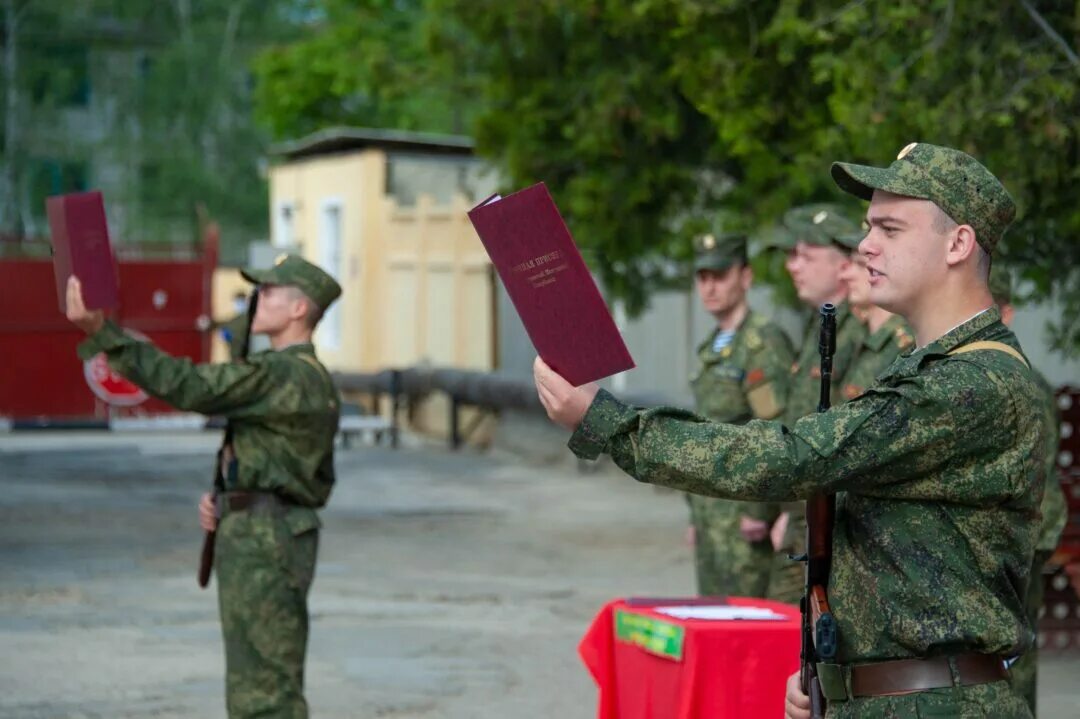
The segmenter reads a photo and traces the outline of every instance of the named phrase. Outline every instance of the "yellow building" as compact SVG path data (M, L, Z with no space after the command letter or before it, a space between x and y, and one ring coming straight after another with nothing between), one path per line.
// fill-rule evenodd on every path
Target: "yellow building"
M424 364L482 370L494 369L496 362L496 300L493 269L467 217L467 210L493 192L495 175L472 155L472 141L464 137L354 128L331 128L273 148L273 162L269 171L271 210L271 244L283 252L296 252L331 272L343 286L343 295L321 323L315 339L319 355L332 371L365 372Z

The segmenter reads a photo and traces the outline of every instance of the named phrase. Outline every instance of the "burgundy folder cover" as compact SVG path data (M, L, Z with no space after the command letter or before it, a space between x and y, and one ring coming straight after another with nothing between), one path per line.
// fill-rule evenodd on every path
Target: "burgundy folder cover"
M468 215L497 271L538 353L548 365L575 386L615 374L635 366L603 299L545 185L541 183L504 197L493 196L469 211Z
M118 284L114 258L111 247L101 192L94 191L48 197L46 202L52 242L54 271L59 307L62 313L66 312L66 284L72 273L80 279L85 304L88 309L114 309L118 303Z

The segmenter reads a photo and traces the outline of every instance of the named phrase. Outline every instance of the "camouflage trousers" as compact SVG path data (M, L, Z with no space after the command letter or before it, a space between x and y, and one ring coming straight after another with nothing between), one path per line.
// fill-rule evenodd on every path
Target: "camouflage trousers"
M782 545L772 556L767 598L773 600L798 605L805 590L805 563L789 559L789 555L798 555L805 551L806 525L804 504L784 506L790 515L789 521Z
M729 596L764 597L767 589L772 548L768 539L758 542L747 542L740 533L740 517L744 515L753 516L754 503L725 500L694 495L687 495L695 537L694 551L698 593L703 596Z
M1026 701L1033 715L1037 715L1036 705L1038 652L1037 645L1033 644L1032 648L1021 656L1010 668L1010 681L1015 692ZM1044 588L1043 567L1053 552L1043 550L1035 551L1028 589L1025 601L1032 630L1036 630L1039 612L1043 604Z
M283 513L268 509L229 513L220 520L216 538L216 574L226 662L226 701L229 719L308 719L308 707L303 695L304 668L308 631L307 595L314 575L318 539L317 520L305 521L303 512L314 519L314 511L297 508ZM295 512L301 520L288 516Z
M828 719L1032 719L1032 715L1025 701L1016 695L1006 680L978 685L929 690L906 695L858 698L846 701L830 703L826 715Z

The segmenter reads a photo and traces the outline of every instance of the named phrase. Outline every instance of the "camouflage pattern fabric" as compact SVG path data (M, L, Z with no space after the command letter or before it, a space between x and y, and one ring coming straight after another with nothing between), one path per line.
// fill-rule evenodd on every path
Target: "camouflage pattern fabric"
M713 423L684 410L671 408L633 409L601 390L568 443L578 457L591 460L606 451L618 466L638 480L690 492L740 500L794 501L819 493L838 493L830 597L838 628L838 664L968 653L1010 656L1027 650L1032 638L1024 603L1037 529L1045 466L1041 454L1029 450L1046 442L1046 426L1041 409L1029 401L1039 390L1032 371L1005 351L985 350L949 355L950 350L978 341L997 341L1019 349L1015 336L1001 323L998 309L988 309L921 349L898 359L864 395L823 413L808 415L786 428L780 422L755 420L741 426ZM1010 712L1003 696L1000 716L1026 716Z
M804 551L806 528L804 503L790 503L783 506L773 503L766 505L769 522L774 521L781 511L787 511L790 517L783 541L773 556L768 598L797 605L804 591L804 564L788 559L790 554L798 554ZM782 420L789 426L805 415L816 412L820 396L820 365L819 336L820 320L816 311L808 323L797 361L793 366L787 405ZM831 404L836 405L846 401L843 392L844 383L854 361L867 337L866 325L853 315L848 304L844 303L837 306L837 336L831 384Z
M234 425L233 447L239 462L236 484L224 489L276 493L301 506L323 507L334 484L332 448L339 412L339 398L325 369L314 358L314 346L302 343L277 351L255 353L244 363L196 364L185 358L174 358L151 345L131 339L110 321L103 328L79 346L79 356L86 359L103 350L111 367L152 395L182 410L227 417Z
M278 257L272 268L263 270L250 268L241 271L242 276L252 283L291 286L298 287L321 309L325 311L341 294L342 288L332 276L317 266L296 255L285 254Z
M226 691L228 715L232 718L277 717L284 719L307 719L309 710L303 694L304 668L309 622L306 599L315 571L318 537L318 524L311 509L296 507L274 512L258 508L242 512L226 513L220 521L216 539L216 571L220 612L226 656Z
M895 161L887 169L839 162L833 163L831 170L834 181L844 191L866 200L871 200L875 188L895 194L929 200L936 204L957 223L970 225L975 231L977 241L990 255L1015 217L1015 204L1007 191L988 169L968 154L951 148L922 143L911 143L900 151Z
M84 359L104 350L111 367L150 393L180 409L228 417L233 426L233 448L238 461L236 475L224 490L272 493L290 503L277 514L264 517L260 509L226 514L220 522L216 543L216 571L227 666L227 702L230 717L307 717L307 708L302 695L307 626L306 594L314 571L319 519L314 509L324 506L334 485L333 446L340 410L339 397L325 368L315 358L313 345L305 343L252 355L245 363L195 364L188 359L171 357L150 344L132 340L111 322L81 344L78 352Z
M762 316L751 311L740 325L730 344L717 353L711 348L718 329L697 349L701 367L690 380L699 412L716 421L742 423L754 418L771 419L778 417L783 411L792 353L788 338L779 327ZM740 516L759 517L763 512L757 503L733 501L688 494L687 499L695 532L695 563L699 595L765 596L773 551L769 538L756 542L747 542L740 533Z
M1032 715L1025 704L1011 691L1007 682L1000 681L978 685L928 690L906 695L856 698L847 701L830 703L826 715L830 719L1031 719Z
M859 396L871 386L879 375L887 369L898 356L913 349L915 344L914 335L903 318L897 315L892 315L874 332L865 336L852 364L840 387L840 393L844 401L849 401Z
M1058 478L1057 457L1060 434L1060 420L1052 387L1041 373L1034 372L1042 393L1044 413L1048 428L1046 454L1046 485L1040 508L1041 518L1026 599L1028 618L1034 631L1037 627L1038 619L1043 604L1045 586L1043 572L1044 566L1056 548L1067 520L1066 499ZM1027 703L1033 715L1037 713L1037 681L1038 647L1034 643L1032 648L1021 656L1010 668L1010 681L1013 688Z

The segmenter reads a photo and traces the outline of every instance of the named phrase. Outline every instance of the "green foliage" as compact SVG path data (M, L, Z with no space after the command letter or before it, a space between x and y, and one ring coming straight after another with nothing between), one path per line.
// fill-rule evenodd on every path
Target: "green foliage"
M443 71L445 67L429 62L423 0L325 0L308 7L303 24L307 32L302 40L265 49L255 62L257 112L276 137L297 137L331 125L345 125L448 132L463 131L462 105L456 102L454 78Z

